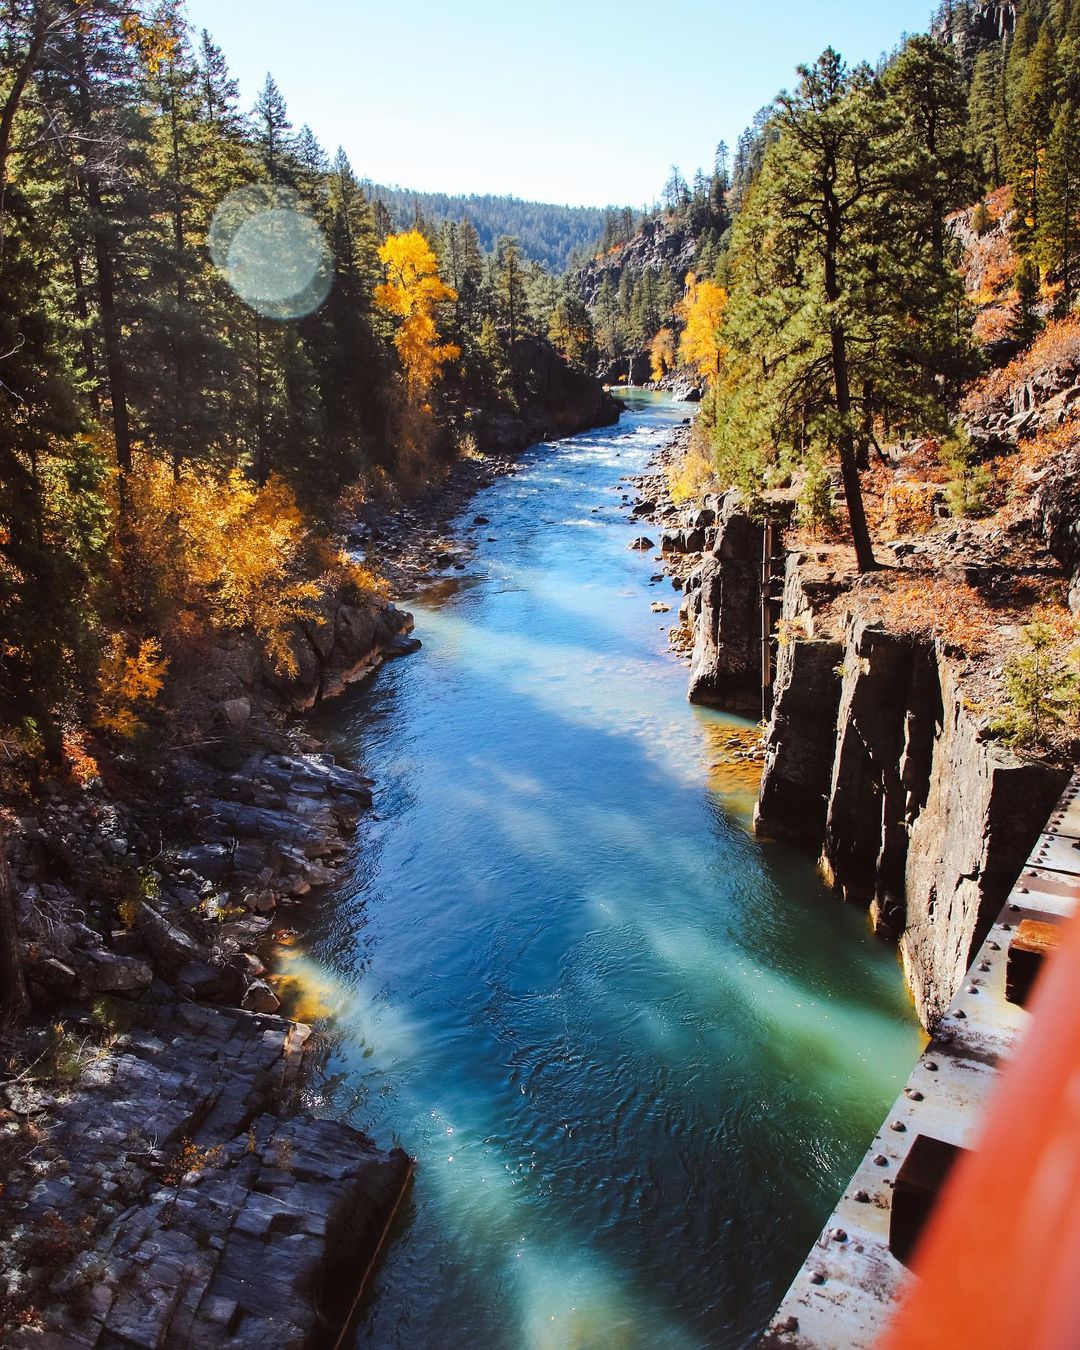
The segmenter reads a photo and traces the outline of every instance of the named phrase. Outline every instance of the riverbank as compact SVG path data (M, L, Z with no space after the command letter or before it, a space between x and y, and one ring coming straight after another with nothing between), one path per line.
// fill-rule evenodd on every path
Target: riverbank
M308 1028L281 1015L273 974L274 952L294 942L300 899L337 879L359 816L370 807L372 782L331 757L295 715L342 692L390 659L415 651L411 616L374 596L328 599L318 622L299 625L292 640L295 673L283 680L237 640L192 670L178 698L200 728L199 742L84 767L82 780L46 782L12 800L11 882L34 1016L3 1045L6 1073L0 1083L0 1231L4 1247L0 1308L5 1344L37 1346L61 1334L68 1344L91 1346L116 1335L146 1345L316 1343L344 1323L413 1165L402 1149L381 1150L367 1135L304 1110L304 1087L323 1050ZM484 484L515 470L516 455L499 453L464 459L418 501L366 506L346 542L402 596L453 561L441 555L448 523Z

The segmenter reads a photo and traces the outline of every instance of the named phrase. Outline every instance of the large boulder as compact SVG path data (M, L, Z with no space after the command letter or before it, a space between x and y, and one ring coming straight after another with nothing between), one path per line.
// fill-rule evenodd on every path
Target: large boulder
M153 973L149 964L138 958L122 956L105 949L81 950L78 957L79 974L89 990L96 993L137 993L149 988L153 981Z

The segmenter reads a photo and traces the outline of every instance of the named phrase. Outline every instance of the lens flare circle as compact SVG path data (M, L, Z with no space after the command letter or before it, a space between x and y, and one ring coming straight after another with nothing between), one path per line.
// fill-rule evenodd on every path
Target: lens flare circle
M239 297L264 317L283 321L302 317L317 310L329 292L332 276L329 252L323 233L296 193L280 186L260 184L244 187L228 195L217 208L209 229L208 246L215 266Z

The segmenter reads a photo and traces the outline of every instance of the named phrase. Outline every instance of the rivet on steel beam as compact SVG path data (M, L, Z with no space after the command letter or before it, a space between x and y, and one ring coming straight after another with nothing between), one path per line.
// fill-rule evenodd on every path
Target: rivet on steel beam
M891 1129L895 1132L901 1133L906 1132L907 1127L904 1121L896 1120L891 1123Z
M976 984L972 984L967 987L967 992L971 994L978 994L979 990Z
M854 1200L859 1203L870 1203L870 1195L865 1189L858 1189L853 1196Z
M913 1101L920 1101L924 1099L924 1094L916 1088L912 1087L909 1087L904 1090L907 1097Z
M989 949L995 951L1000 951L1000 944L991 940L988 944Z
M938 1066L936 1062L931 1060L926 1060L924 1063L924 1068L931 1072L935 1072L938 1070Z
M883 1154L878 1153L873 1160L876 1165L882 1167L888 1166L888 1158Z
M799 1326L798 1318L794 1316L788 1316L780 1325L780 1329L787 1332L794 1332L798 1330Z
M822 1271L813 1271L810 1275L810 1282L814 1285L824 1285L826 1277Z
M835 1242L845 1243L848 1239L848 1235L842 1227L836 1227L830 1231L830 1236Z
M956 1009L953 1015L957 1019L962 1020L966 1020L966 1014L963 1009Z

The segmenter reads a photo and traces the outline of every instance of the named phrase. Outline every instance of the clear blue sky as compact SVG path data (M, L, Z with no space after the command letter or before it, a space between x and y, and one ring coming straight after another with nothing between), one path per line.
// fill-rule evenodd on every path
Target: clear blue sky
M330 152L342 144L359 176L415 189L503 193L552 202L640 205L658 196L673 161L687 174L710 165L717 141L733 143L757 109L794 81L794 66L833 44L848 61L871 60L894 46L902 31L922 31L928 23L933 0L539 0L379 0L187 0L195 28L207 27L222 46L248 106L269 69L282 88L295 126L307 121Z

